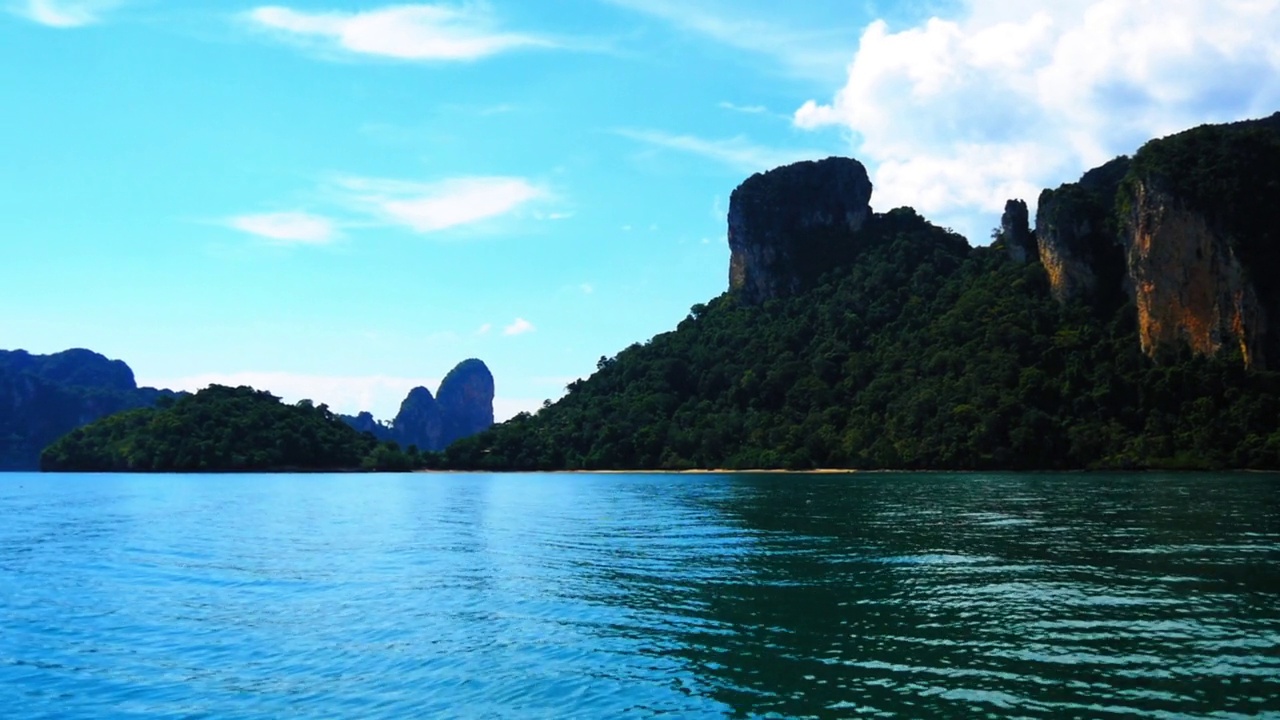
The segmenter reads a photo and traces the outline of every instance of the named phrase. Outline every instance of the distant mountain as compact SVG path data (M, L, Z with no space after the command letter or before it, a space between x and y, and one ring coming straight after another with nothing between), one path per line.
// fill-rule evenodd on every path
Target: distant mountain
M729 292L693 308L675 329L601 359L592 377L572 384L564 398L534 415L524 414L446 449L445 467L483 469L788 468L1009 469L1173 467L1177 468L1280 468L1280 113L1258 121L1204 126L1146 143L1132 158L1120 157L1040 196L1033 230L1025 201L1011 200L991 246L975 247L908 208L873 213L866 170L851 157L800 163L752 176L733 191L728 205Z
M125 410L153 406L158 398L176 396L171 391L137 387L132 370L123 361L110 359L86 349L72 349L49 355L34 355L23 350L0 351L0 470L32 470L38 468L40 453L45 447L68 432L101 418Z
M450 371L441 382L437 400L441 414L442 428L439 449L443 449L459 439L472 436L491 427L494 422L493 402L495 391L494 379L486 365L478 359L469 359L461 362Z
M493 402L495 389L493 376L485 364L479 359L467 359L455 366L442 381L437 398L425 387L413 388L402 403L399 412L389 425L378 423L368 411L352 416L338 416L357 431L371 433L380 440L394 442L403 448L415 447L422 451L440 451L460 438L466 438L488 429L494 422Z

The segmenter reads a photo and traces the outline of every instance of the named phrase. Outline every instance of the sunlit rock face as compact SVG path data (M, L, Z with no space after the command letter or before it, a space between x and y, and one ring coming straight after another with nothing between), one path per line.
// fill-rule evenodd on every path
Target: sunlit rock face
M731 251L729 285L746 303L753 304L795 293L803 289L846 254L855 234L871 214L869 202L873 188L864 166L855 159L834 157L819 161L805 161L753 175L736 188L731 195L728 216L728 240Z
M493 402L495 393L494 379L486 364L477 359L468 359L458 364L441 382L437 400L442 418L441 447L446 447L456 440L476 434L492 426L494 422Z
M1133 168L1116 197L1127 269L1127 288L1136 307L1142 349L1157 360L1166 352L1188 347L1197 354L1215 354L1225 347L1238 349L1246 365L1255 368L1274 367L1280 357L1280 116L1280 112L1267 118L1222 125L1206 125L1145 144L1134 157Z
M1153 187L1150 181L1138 180L1133 186L1133 199L1126 236L1128 275L1136 309L1142 348L1149 356L1155 356L1164 348L1176 348L1185 342L1195 353L1212 355L1229 343L1238 347L1247 366L1265 368L1276 308L1266 308L1251 277L1258 272L1280 272L1280 268L1246 268L1235 249L1200 214L1182 207L1171 194Z

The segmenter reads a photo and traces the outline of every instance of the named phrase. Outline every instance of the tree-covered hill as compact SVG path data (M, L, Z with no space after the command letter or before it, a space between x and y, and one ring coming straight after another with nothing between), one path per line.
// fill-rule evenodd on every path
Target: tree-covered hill
M1157 366L1140 352L1130 307L1104 319L1082 305L1059 306L1050 296L1044 270L1037 264L1015 264L1000 247L968 249L962 241L902 208L876 221L877 248L854 267L830 273L821 285L803 294L749 308L728 293L692 311L676 330L601 360L594 376L571 386L566 398L532 416L523 415L447 449L445 465L458 468L523 469L726 468L893 468L1280 467L1280 374L1244 371L1238 357L1192 358Z
M139 409L113 415L71 432L46 449L40 458L42 471L153 471L157 472L388 469L409 469L422 463L415 447L405 453L393 444L379 443L371 434L356 432L323 405L313 406L308 400L288 406L269 393L246 387L233 388L214 385L193 395L159 403L161 407Z
M799 291L760 302L733 290L693 309L677 328L600 361L595 375L571 385L563 400L448 447L443 460L446 467L492 469L792 468L1011 469L1179 467L1280 469L1280 374L1256 362L1249 368L1231 335L1260 317L1280 319L1270 286L1275 269L1252 261L1275 256L1274 233L1245 216L1269 217L1280 204L1280 166L1260 167L1251 154L1275 141L1279 116L1221 131L1197 131L1146 144L1133 160L1108 163L1080 186L1131 190L1175 165L1197 193L1185 198L1176 186L1160 190L1159 205L1138 209L1163 222L1134 251L1132 197L1099 195L1077 214L1059 201L1054 208L1055 236L1040 238L1040 256L1055 259L1053 274L1025 251L1007 252L1003 240L977 249L906 208L869 217L861 227L818 226L830 213L813 212L788 234L769 229L788 243L856 249ZM1088 292L1054 293L1052 284L1072 275L1089 279ZM795 250L742 243L766 261ZM1191 298L1171 310L1150 306L1151 297ZM1229 305L1243 292L1262 299L1242 311ZM1196 333L1208 339L1197 346L1169 341ZM1143 347L1139 324L1163 345ZM1143 284L1135 306L1133 287L1137 260ZM1188 276L1200 284L1186 291L1170 284ZM777 205L800 201L777 193L765 198ZM1069 198L1076 188L1064 186L1053 195ZM1200 245L1168 248L1189 238Z

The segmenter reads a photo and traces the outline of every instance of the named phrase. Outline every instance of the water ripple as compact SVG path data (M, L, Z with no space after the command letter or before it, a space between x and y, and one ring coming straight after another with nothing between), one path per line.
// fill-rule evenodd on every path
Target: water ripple
M44 476L12 474L0 479L0 707L5 718L192 717L765 717L1280 718L1280 481L1272 475L864 475L848 477L579 475L231 476Z

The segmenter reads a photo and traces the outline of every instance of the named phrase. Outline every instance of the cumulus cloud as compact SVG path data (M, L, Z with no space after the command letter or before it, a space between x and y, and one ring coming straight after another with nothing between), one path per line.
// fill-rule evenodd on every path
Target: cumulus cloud
M407 227L418 233L430 233L477 222L514 212L531 201L548 196L544 190L526 179L517 177L467 177L450 179L434 183L419 183L385 179L348 177L339 180L338 185L349 194L354 202L387 222Z
M512 323L504 328L503 333L506 336L515 336L530 333L536 330L535 326L530 322L522 318L516 318Z
M334 223L327 218L303 212L282 212L278 213L243 215L231 218L227 223L233 228L280 243L295 244L324 244L333 240L336 235Z
M653 146L697 155L720 163L736 171L750 173L763 171L802 160L822 158L832 153L813 149L791 149L766 147L754 144L742 136L724 139L712 140L689 135L676 135L654 130L630 129L617 129L616 134Z
M50 27L61 28L75 28L99 22L101 13L118 4L115 0L27 0L17 5L17 12L30 20Z
M909 203L932 217L956 219L956 227L981 240L1008 198L1021 197L1033 202L1040 188L1065 182L1114 156L1135 151L1143 141L1206 122L1222 122L1271 113L1280 105L1280 3L1276 0L1060 0L1026 5L995 0L970 0L961 20L934 18L924 24L894 32L881 20L867 27L847 71L847 81L829 102L808 101L794 113L794 123L800 128L840 127L848 130L854 153L872 169L877 208Z
M553 45L548 40L527 35L500 31L495 28L493 19L482 5L447 6L419 4L391 6L360 12L310 12L278 6L259 7L247 13L249 21L256 26L290 39L313 42L350 54L378 56L413 61L472 60L519 48Z

